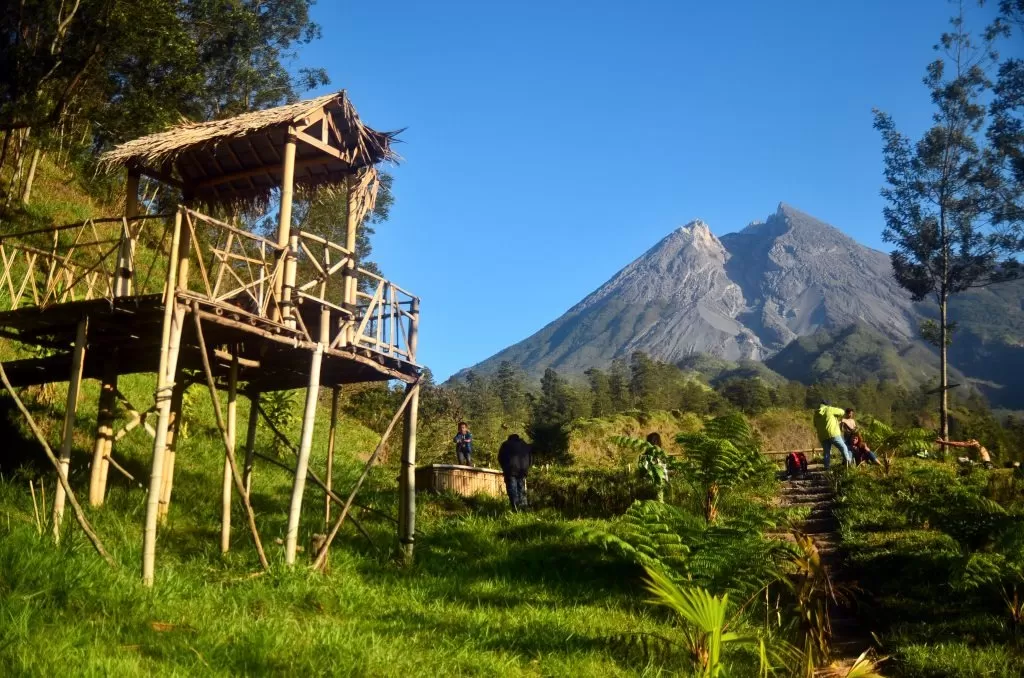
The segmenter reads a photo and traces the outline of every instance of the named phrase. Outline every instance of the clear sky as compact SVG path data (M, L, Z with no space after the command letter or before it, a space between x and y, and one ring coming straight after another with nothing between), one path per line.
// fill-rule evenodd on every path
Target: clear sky
M675 228L699 216L720 236L769 215L782 200L837 226L867 245L881 248L881 143L872 126L872 106L889 111L903 130L917 134L929 121L929 99L920 79L954 7L941 0L859 0L847 3L797 0L713 2L568 0L360 2L320 0L313 11L325 38L301 51L301 62L328 68L334 89L346 88L364 121L380 130L407 128L398 149L405 161L393 169L396 202L389 222L378 227L374 254L388 278L422 297L420 356L440 380L526 337L554 319Z

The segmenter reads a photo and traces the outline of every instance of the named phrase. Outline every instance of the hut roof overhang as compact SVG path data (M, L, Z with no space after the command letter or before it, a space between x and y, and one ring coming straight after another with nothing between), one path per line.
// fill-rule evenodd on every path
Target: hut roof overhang
M300 189L315 189L322 186L339 184L347 176L383 161L398 159L391 148L398 132L379 132L362 123L343 90L316 98L209 122L181 124L170 129L124 143L100 157L100 166L108 170L123 167L181 188L188 200L211 205L231 205L266 202L274 189L280 187L284 165L284 146L290 136L296 140L294 186Z

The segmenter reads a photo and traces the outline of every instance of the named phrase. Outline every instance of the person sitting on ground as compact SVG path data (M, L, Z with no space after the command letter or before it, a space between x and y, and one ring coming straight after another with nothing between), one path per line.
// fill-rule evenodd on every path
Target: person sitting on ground
M853 408L846 408L844 416L840 421L840 427L841 433L848 448L849 446L853 435L857 430L857 423L854 417L854 412Z
M472 443L472 434L469 430L466 422L460 421L458 424L458 432L454 438L454 442L456 447L456 454L457 464L469 466L472 466L472 454L473 450Z
M516 434L511 434L499 448L498 461L503 473L509 500L514 510L520 510L527 507L527 493L525 481L532 463L532 448Z
M801 451L795 451L788 454L786 460L786 467L788 478L794 478L798 476L802 477L807 474L808 464L805 453Z
M849 448L854 456L857 465L864 463L868 463L872 465L880 465L877 457L862 438L859 433L854 432L851 436L850 441Z
M830 405L827 401L822 401L814 414L813 420L816 431L823 448L824 467L827 472L830 468L831 456L831 448L836 447L842 454L846 465L850 466L853 462L852 456L843 439L838 419L846 414L844 410Z
M971 448L975 450L979 460L987 470L993 467L990 454L986 448L976 439L970 439L966 441L954 441L937 438L935 442L937 445L958 448Z

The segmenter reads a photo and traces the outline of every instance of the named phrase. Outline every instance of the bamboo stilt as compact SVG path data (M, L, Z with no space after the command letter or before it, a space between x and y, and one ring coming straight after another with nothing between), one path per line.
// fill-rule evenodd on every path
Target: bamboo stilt
M261 566L265 569L269 569L269 563L266 558L261 539L255 521L255 516L248 495L245 491L235 457L233 447L228 444L227 431L224 421L208 356L198 309L198 302L193 307L193 318L203 366L208 388L210 393L217 425L220 431L230 465L234 482L244 506L250 530Z
M340 394L340 386L335 385L332 390L330 427L328 438L327 456L325 482L325 488L327 493L325 499L325 520L324 518L325 529L329 527L330 523L331 501L330 494L332 490L333 466L335 450L336 436L336 432Z
M66 476L69 468L75 422L85 356L86 341L88 318L84 317L77 324L75 342L72 354L72 364L69 381L62 443L59 460L61 467L61 472ZM65 505L66 496L63 485L58 485L55 494L53 509L53 534L55 541L59 541L61 526Z
M182 411L186 386L183 382L180 373L176 376L171 398L171 409L168 430L158 515L159 521L164 521L168 515L172 492L176 457L176 450L179 442L182 423Z
M178 304L176 296L178 267L172 263L168 268L164 315L161 334L160 354L155 398L158 416L143 536L143 550L142 577L144 585L152 586L154 581L156 536L168 430L173 386L172 380L175 375L185 311L184 307ZM179 210L176 215L171 245L171 255L181 257L183 253L179 248L183 213ZM183 252L187 257L187 249Z
M407 560L412 559L414 548L416 513L415 478L419 393L419 382L407 386L407 392L411 396L406 413L403 446L399 484L399 524L398 535L400 555ZM407 346L411 360L416 355L418 344L418 329L419 307L418 299L413 299L410 310L412 317Z
M93 451L93 458L90 476L89 501L92 506L97 507L103 505L106 489L107 463L112 447L114 434L113 424L116 402L117 380L117 364L113 358L104 362L97 418L96 434Z
M302 502L311 448L316 409L319 392L320 376L324 345L319 342L312 354L309 383L306 400L295 476L291 498L285 541L286 552L285 554L286 564L293 565L295 560Z
M245 454L243 476L243 483L246 494L251 496L251 488L255 449L258 426L260 392L257 391L249 393L250 404L245 447Z
M237 388L238 368L237 347L234 348L229 374L228 388L226 444L234 451L236 445L237 409ZM230 548L231 518L232 484L233 480L230 460L226 452L223 471L222 486L222 515L221 538L221 553L227 553Z
M0 362L0 379L21 413L25 418L38 442L39 442L51 463L57 471L58 480L64 491L71 506L76 519L97 552L112 567L116 566L114 562L86 518L83 511L68 482L67 477L59 461L48 444L42 432L11 384L3 367Z
M407 392L410 396L409 404L405 411L404 435L399 484L399 527L398 534L400 555L407 560L412 558L414 546L416 513L415 481L416 445L418 418L419 386L418 383L407 386Z
M362 472L344 505L341 514L332 528L314 562L312 568L319 570L324 566L330 546L349 512L358 492L384 447L393 429L403 414L412 397L418 391L411 389L406 391L406 396L385 430L376 448L367 461ZM417 382L411 386L419 386Z

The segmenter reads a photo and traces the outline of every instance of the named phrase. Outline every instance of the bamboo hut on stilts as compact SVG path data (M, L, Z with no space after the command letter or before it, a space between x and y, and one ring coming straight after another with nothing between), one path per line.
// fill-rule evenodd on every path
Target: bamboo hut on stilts
M284 542L284 562L295 563L307 478L325 490L327 535L315 556L315 566L323 567L331 541L349 515L358 488L398 421L404 417L404 437L400 478L399 553L411 557L415 527L415 457L420 368L416 360L420 300L394 283L359 267L356 252L357 228L374 204L378 183L376 164L393 158L394 134L377 132L362 123L344 92L218 121L183 125L120 145L100 159L102 167L127 171L125 214L0 238L0 293L7 297L0 311L0 338L54 349L52 355L10 361L0 366L4 384L18 403L16 387L63 381L70 382L62 448L54 455L41 438L60 480L54 507L54 536L59 536L65 497L70 499L81 524L85 519L67 481L76 408L83 379L98 379L101 385L88 496L93 507L104 503L110 467L127 474L111 453L120 437L136 427L151 432L153 444L143 531L142 581L154 583L157 530L171 503L175 461L182 423L185 373L198 375L210 394L224 449L221 549L230 548L232 502L240 503L260 564L269 565L250 500L261 395L273 391L305 388L306 396ZM399 380L407 385L405 397L357 484L346 499L335 492L332 482L339 387L345 383ZM344 190L348 203L344 244L298 229L292 218L295 191ZM320 387L333 389L326 482L309 466ZM203 212L221 208L254 210L277 202L276 237L261 236ZM141 214L138 193L141 176L177 189L181 202L168 214ZM153 408L139 412L117 389L120 375L147 372L157 374ZM239 396L250 399L250 412L242 433L235 413ZM120 401L129 413L129 422L116 432L114 411ZM218 391L225 390L228 404L223 410ZM331 502L341 507L332 521ZM139 257L140 247L155 256Z

